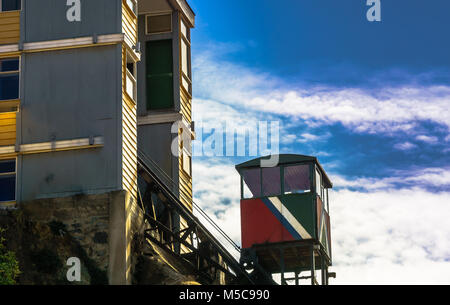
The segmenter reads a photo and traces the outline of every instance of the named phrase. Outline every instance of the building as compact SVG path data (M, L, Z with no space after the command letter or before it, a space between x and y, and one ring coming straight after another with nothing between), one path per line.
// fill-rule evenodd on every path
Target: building
M7 204L39 198L64 196L79 193L98 193L125 188L133 198L137 198L136 177L136 165L137 147L161 166L172 179L179 182L174 189L188 206L192 203L192 185L190 165L190 141L180 140L180 156L170 154L172 142L178 135L172 132L172 125L179 121L179 130L192 135L191 128L190 30L194 23L194 14L185 1L139 1L139 6L136 1L84 0L68 5L65 0L54 6L54 1L28 1L2 0L0 10L0 154L4 169L2 175L8 173L8 179L2 178L2 203Z
M191 118L191 97L190 30L194 25L195 15L185 0L0 0L0 207L13 207L19 203L48 198L59 198L81 194L92 195L116 191L126 191L125 214L130 212L126 207L138 202L137 163L138 152L164 171L173 191L186 206L192 210L191 140L195 138ZM124 231L129 230L128 216L124 215Z

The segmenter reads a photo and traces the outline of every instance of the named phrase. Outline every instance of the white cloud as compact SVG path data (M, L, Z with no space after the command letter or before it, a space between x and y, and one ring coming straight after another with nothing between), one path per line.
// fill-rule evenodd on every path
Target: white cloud
M355 188L370 191L391 189L395 189L400 186L407 187L413 187L419 185L423 186L446 187L450 186L450 168L425 168L423 169L404 171L398 171L397 174L390 177L377 178L371 177L363 177L349 180L340 175L330 173L331 180L333 181L335 187L344 188Z
M398 143L394 145L394 148L400 150L410 150L417 147L418 146L414 144L409 142L405 142L401 143Z
M419 134L416 138L417 140L422 141L429 144L434 144L438 142L438 138L434 136L420 135Z
M389 188L391 180L383 179L369 179L368 181L378 187L369 192L361 192L342 189L331 193L330 212L331 216L334 265L332 270L337 272L337 279L331 279L332 284L364 284L443 283L450 284L450 224L447 220L450 210L450 200L450 192L433 193L419 188L405 189ZM194 162L194 188L196 200L231 238L240 244L239 177L232 163L223 158L210 161ZM435 169L424 170L421 176L431 175L431 180L441 184L450 182L449 177L445 176L442 181L433 180L442 173ZM354 185L365 184L365 181L359 180ZM346 186L353 185L351 181L347 181ZM421 179L416 176L410 179Z
M415 134L415 128L418 120L430 121L450 128L450 108L448 104L450 97L450 87L444 86L385 88L376 95L368 91L355 88L345 88L341 89L329 87L297 88L271 76L266 73L223 61L219 59L220 55L205 52L196 56L194 60L194 82L197 96L214 100L232 106L246 109L246 113L259 113L286 116L292 119L299 119L321 125L328 124L340 123L356 132L382 133L406 132Z
M450 224L446 219L450 212L450 206L442 203L450 202L450 193L440 193L436 194L417 189L402 189L404 190L380 191L365 193L343 190L333 193L332 198L331 210L334 262L338 277L335 283L353 283L357 284L372 283L384 283L388 284L397 283L450 283Z

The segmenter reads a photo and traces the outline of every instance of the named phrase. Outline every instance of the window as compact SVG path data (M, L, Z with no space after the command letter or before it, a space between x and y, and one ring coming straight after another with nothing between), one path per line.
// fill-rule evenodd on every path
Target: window
M135 102L137 98L136 75L136 64L134 60L127 53L126 80L126 92L130 98L132 98Z
M309 175L310 166L306 164L304 165L286 166L284 169L284 194L299 193L310 192L311 189L310 174Z
M183 148L182 155L182 163L183 171L190 176L192 175L191 168L192 158L187 149L185 148Z
M6 59L0 59L0 100L8 100L19 99L19 58L8 58Z
M21 8L21 0L0 0L0 12L3 11L11 11L20 10Z
M173 68L172 40L159 40L157 41L148 41L146 47L146 84L147 106L147 110L160 110L174 108Z
M278 167L272 167L270 168L262 168L262 190L263 196L280 195L281 193L281 187L280 168Z
M146 33L147 35L152 34L156 34L172 32L172 15L173 14L169 13L167 14L151 15L147 15L146 18Z
M247 199L248 198L260 197L261 195L261 172L259 168L255 168L257 169L248 169L244 170L242 174L243 184L243 198Z
M322 189L322 182L321 175L318 169L316 167L315 174L315 178L316 194L322 198L323 198Z
M137 14L137 7L136 0L126 0L127 5L136 16Z
M191 82L191 61L190 38L190 30L184 23L183 19L180 19L180 28L181 36L180 34L181 48L181 83L183 87L187 92L192 93Z
M15 200L16 180L16 160L0 160L0 202L7 202Z

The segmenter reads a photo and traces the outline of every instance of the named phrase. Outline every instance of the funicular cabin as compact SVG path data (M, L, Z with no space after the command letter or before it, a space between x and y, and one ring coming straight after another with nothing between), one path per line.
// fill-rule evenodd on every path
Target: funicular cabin
M259 264L268 274L281 273L282 277L282 283L287 280L283 274L294 271L297 284L299 279L311 278L311 284L317 284L315 270L321 269L322 284L328 284L328 267L332 264L329 206L328 194L332 184L317 158L309 156L285 154L279 156L279 164L275 167L261 167L261 157L235 166L241 177L241 221L242 253L241 262L249 268L253 268L255 264ZM310 271L312 276L302 277L298 276L304 271Z

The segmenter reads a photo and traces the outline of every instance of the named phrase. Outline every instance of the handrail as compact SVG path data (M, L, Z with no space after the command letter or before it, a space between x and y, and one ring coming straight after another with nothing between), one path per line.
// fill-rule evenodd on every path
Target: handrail
M221 229L199 205L192 199L193 206L205 219L215 230L217 230L220 235L239 253L241 252L241 248ZM177 185L170 176L168 176L166 172L158 166L158 164L142 151L138 149L139 156L146 161L150 162L153 166L161 175L165 177L169 183L169 188ZM180 191L180 195L186 200L189 199Z
M249 275L236 260L228 251L206 228L179 199L166 184L162 182L160 178L154 173L145 161L144 158L149 158L142 151L138 150L138 163L142 168L158 185L162 190L167 197L175 204L173 207L177 209L179 214L188 221L195 223L202 232L208 239L212 244L218 251L222 257L229 267L231 267L234 272L244 275L250 283L253 283Z

